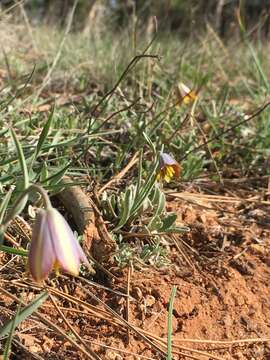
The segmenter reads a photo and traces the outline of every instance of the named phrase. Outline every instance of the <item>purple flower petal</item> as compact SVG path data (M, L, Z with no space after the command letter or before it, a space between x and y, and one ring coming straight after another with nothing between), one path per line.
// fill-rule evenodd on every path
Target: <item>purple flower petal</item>
M179 164L173 157L166 153L160 153L160 163L159 178L163 178L166 182L170 181L172 177L179 177L181 172L181 167Z
M161 168L162 168L167 165L173 165L178 164L175 159L172 158L169 154L165 153L161 153L160 156L160 164Z
M52 268L55 261L55 256L52 245L50 234L48 230L47 223L47 215L44 210L40 210L37 216L35 224L33 230L32 239L29 252L29 268L31 273L33 277L36 281L40 281L47 277Z

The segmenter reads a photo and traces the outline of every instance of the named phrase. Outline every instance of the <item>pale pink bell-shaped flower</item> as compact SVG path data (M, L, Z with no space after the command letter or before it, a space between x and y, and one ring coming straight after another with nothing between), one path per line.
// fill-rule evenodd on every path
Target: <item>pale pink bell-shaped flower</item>
M31 274L36 281L40 281L46 278L51 270L54 269L58 272L58 269L62 269L67 272L74 275L78 275L81 263L89 265L88 261L79 243L65 219L56 209L50 207L45 210L41 209L37 215L36 221L34 225L29 253L29 269Z

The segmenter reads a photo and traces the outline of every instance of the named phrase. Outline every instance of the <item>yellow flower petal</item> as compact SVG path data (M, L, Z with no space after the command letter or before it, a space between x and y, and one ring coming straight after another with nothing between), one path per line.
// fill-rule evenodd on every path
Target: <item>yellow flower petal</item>
M165 182L169 183L171 179L172 178L167 175L165 175L164 178Z
M173 167L171 166L166 166L166 174L167 172L168 176L173 177L175 172Z

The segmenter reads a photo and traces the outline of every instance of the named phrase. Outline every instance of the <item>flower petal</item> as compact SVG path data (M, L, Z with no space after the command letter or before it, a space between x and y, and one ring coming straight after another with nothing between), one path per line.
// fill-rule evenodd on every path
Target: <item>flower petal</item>
M182 101L186 104L187 104L193 101L198 97L195 91L192 90L187 86L183 83L179 83L178 87L180 94L182 98Z
M166 166L166 171L168 176L173 177L175 172L173 166Z
M36 281L40 281L47 277L52 268L55 261L55 256L51 240L50 233L47 226L47 216L45 210L40 210L37 216L34 226L32 235L32 239L29 252L29 269L31 274Z
M178 163L173 157L166 153L161 153L160 156L160 165L159 178L163 177L162 178L167 182L170 182L171 178L173 178L175 176L180 177L181 167Z
M160 167L162 168L167 165L173 165L177 163L176 160L172 158L173 157L166 153L161 153L160 156Z
M48 217L48 227L49 227L52 240L52 244L54 251L56 259L62 268L66 271L74 275L78 275L81 261L87 264L89 264L78 242L65 219L56 209L50 209Z

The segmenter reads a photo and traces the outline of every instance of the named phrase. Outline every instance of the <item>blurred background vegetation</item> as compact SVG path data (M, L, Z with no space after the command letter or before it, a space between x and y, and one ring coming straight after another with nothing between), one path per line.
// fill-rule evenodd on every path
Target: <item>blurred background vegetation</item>
M269 36L270 20L270 0L177 0L100 0L79 0L77 6L73 24L74 31L81 31L88 32L93 27L103 27L106 23L106 28L112 31L120 31L130 25L137 27L137 31L142 31L153 32L156 26L159 30L168 31L172 31L182 36L188 36L196 34L201 31L206 29L207 24L211 26L217 33L220 36L228 38L239 33L238 14L241 10L241 19L246 30L252 32L254 37L266 38ZM33 24L56 24L64 27L67 20L67 16L74 4L74 0L26 0L22 3ZM16 4L16 1L6 0L2 0L0 5L3 9L7 9Z

